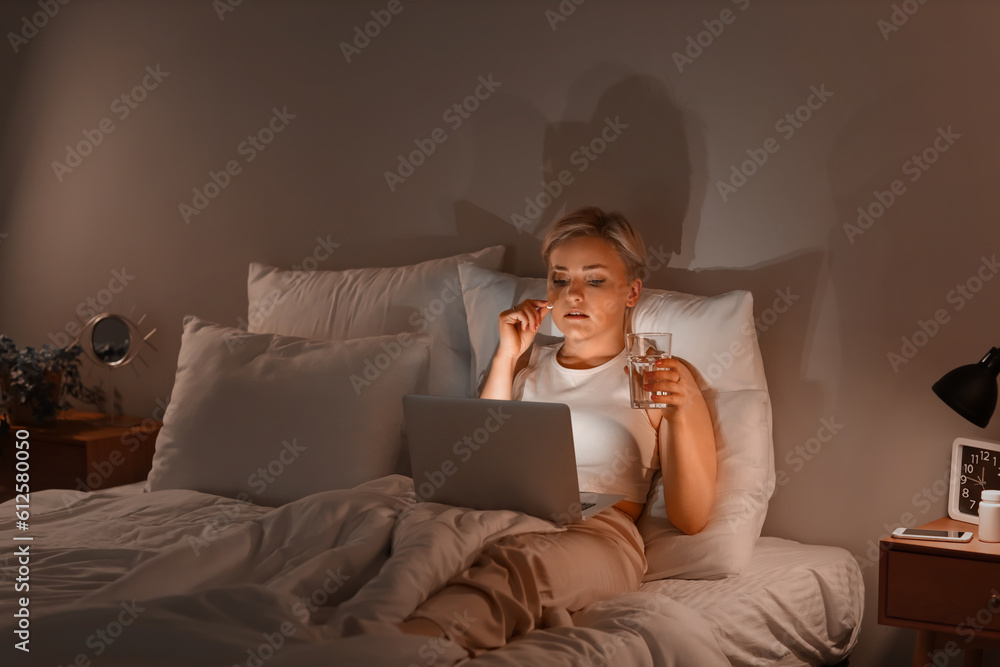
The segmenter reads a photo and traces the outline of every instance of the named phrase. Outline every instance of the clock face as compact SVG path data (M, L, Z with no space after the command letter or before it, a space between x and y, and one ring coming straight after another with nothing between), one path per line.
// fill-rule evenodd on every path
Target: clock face
M1000 443L974 440L966 438L957 438L953 444L951 480L949 499L949 516L954 519L971 523L978 523L978 512L983 490L1000 490Z
M969 514L978 515L978 508L982 491L988 489L996 490L1000 489L1000 452L993 450L962 444L960 452L961 473L959 479L959 506L961 511Z

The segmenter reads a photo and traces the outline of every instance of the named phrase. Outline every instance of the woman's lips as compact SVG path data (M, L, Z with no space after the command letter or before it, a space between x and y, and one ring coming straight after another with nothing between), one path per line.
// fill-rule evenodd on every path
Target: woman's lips
M587 318L588 316L584 314L567 314L563 317L569 319L580 319Z

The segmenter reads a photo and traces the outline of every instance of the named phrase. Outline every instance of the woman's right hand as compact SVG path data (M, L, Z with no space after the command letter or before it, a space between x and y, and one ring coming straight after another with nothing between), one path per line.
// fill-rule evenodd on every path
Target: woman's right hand
M543 299L527 299L511 309L504 311L498 316L498 324L500 339L497 354L516 362L532 343L536 334L538 327L549 311L547 307L548 301Z

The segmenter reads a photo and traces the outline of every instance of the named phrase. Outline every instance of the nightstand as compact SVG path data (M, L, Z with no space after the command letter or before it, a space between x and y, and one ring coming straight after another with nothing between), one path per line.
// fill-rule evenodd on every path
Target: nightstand
M981 665L982 649L1000 646L1000 543L987 543L978 541L978 526L945 517L916 527L927 529L972 531L973 537L970 543L922 541L890 537L880 540L878 623L916 629L918 633L912 665L936 664L928 654L937 649L944 649L949 656L964 652L964 666Z
M102 425L96 422L107 415L70 410L61 411L58 420L50 425L21 427L14 425L0 443L0 502L14 497L15 432L20 428L28 429L30 492L57 488L90 491L145 480L151 467L155 441L162 423L151 418L122 418L123 425Z

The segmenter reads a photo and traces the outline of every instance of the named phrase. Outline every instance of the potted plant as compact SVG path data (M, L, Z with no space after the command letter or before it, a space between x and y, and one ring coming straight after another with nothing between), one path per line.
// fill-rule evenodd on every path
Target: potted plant
M100 388L87 388L82 385L79 373L79 359L82 349L78 344L63 348L57 348L47 343L39 350L29 346L19 350L11 338L0 334L0 399L6 416L0 426L0 433L12 424L23 425L40 425L54 421L60 410L69 407L66 397L72 396L86 403L97 404L102 398Z

